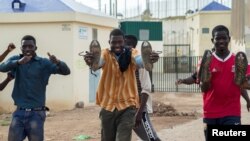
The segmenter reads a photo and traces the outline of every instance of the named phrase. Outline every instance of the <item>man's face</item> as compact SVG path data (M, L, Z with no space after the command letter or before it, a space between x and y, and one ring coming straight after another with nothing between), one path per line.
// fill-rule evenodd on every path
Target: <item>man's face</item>
M214 38L211 39L215 47L216 52L221 53L226 52L224 51L228 51L228 45L230 41L230 38L225 31L217 31L219 32L215 32L215 34Z
M113 36L113 34L110 38L109 45L110 43L111 51L115 53L115 54L119 54L123 52L124 44L124 37L122 35L118 36Z
M135 48L134 45L134 44L133 40L129 39L130 38L125 38L125 46L130 49Z
M33 40L22 40L22 43L21 50L24 56L34 56L35 54L35 52L37 48Z

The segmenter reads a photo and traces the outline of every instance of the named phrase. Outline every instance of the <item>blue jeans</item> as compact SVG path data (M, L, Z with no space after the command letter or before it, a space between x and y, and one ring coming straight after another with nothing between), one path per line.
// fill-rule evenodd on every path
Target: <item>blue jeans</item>
M10 125L8 139L8 141L23 141L27 136L29 141L43 141L44 139L44 123L46 118L46 114L45 111L29 111L21 110L17 110L13 113L12 117L12 121Z

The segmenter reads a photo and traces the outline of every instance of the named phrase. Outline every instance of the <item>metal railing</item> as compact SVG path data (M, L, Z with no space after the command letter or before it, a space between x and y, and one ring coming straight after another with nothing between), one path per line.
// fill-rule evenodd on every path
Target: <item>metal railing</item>
M187 85L183 84L176 86L175 83L178 79L181 79L189 77L195 72L197 67L198 61L200 57L199 56L195 56L191 57L181 56L183 57L160 57L158 61L154 65L154 66L151 76L152 74L152 85L153 91L164 92L200 92L200 88L197 84Z

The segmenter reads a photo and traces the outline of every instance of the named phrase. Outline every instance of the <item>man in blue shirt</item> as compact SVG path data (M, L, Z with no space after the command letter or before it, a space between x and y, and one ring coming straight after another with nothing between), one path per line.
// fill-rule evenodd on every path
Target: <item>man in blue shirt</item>
M22 38L21 43L21 48L22 54L10 58L5 62L0 65L0 72L6 72L11 71L15 78L14 88L12 93L12 97L17 108L13 115L11 124L9 130L8 141L23 141L27 136L30 141L44 141L44 124L46 116L45 111L46 110L45 103L46 98L45 93L49 78L51 74L57 74L66 75L70 74L70 70L67 65L63 62L57 59L55 56L48 53L49 59L40 57L36 55L36 51L37 47L35 37L27 35Z

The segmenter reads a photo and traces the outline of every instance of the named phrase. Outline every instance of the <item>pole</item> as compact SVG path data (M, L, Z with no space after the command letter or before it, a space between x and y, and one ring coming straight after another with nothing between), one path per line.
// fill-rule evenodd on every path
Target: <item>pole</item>
M101 10L101 0L98 0L98 8L100 12Z
M110 17L112 14L112 1L111 0L109 1L110 3Z

